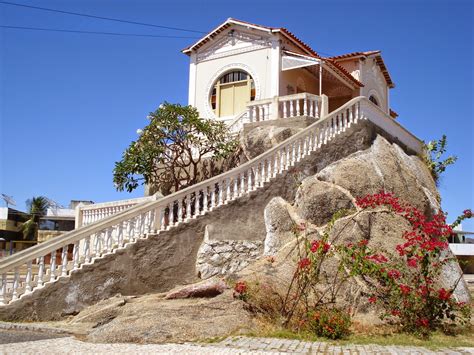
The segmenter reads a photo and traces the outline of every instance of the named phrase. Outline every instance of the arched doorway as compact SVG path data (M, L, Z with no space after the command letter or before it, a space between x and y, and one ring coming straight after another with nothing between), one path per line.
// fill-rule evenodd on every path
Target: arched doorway
M244 111L248 102L255 100L255 85L251 76L243 70L234 70L224 74L219 78L211 89L210 98L210 104L214 113L218 117L234 116Z

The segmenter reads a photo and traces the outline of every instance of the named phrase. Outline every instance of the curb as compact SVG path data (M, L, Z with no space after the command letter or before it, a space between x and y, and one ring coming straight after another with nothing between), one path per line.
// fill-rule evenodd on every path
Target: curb
M16 323L0 322L0 329L5 330L10 330L29 331L33 331L45 333L63 334L68 335L73 335L73 333L67 330L62 329L58 328L45 327L31 324L20 323Z

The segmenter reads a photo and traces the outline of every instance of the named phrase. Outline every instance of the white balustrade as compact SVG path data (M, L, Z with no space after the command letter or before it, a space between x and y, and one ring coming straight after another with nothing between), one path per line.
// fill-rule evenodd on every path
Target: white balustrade
M83 209L83 226L77 229L8 257L0 260L0 306L14 302L23 296L80 270L84 264L92 263L97 259L123 248L141 238L147 238L149 233L161 234L174 227L217 209L229 202L261 188L273 178L286 171L307 156L321 148L322 144L327 144L335 137L362 120L369 120L414 151L420 154L423 143L365 98L359 97L350 101L324 118L319 120L256 158L232 170L162 198L153 197L132 207L112 205L97 209ZM293 99L283 102L288 105L287 114L297 115L296 110L307 110L308 115L318 106L306 96L307 102L291 103ZM61 253L60 260L55 257Z
M87 225L93 223L110 216L114 215L134 206L138 205L138 204L157 199L153 196L117 201L79 206L76 213L76 217L77 223L76 228Z

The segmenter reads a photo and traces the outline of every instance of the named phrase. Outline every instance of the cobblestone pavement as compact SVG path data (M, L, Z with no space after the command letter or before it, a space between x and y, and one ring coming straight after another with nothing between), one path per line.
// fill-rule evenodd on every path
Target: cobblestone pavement
M425 348L415 347L368 345L350 345L340 346L322 342L309 342L294 340L267 338L234 337L228 338L218 343L208 344L187 343L183 344L150 344L146 345L130 344L98 344L83 342L71 337L60 337L52 339L45 339L21 342L15 342L0 344L0 354L52 354L91 353L98 354L102 353L115 354L125 353L132 354L264 354L386 354L474 354L474 348L445 349L434 352Z

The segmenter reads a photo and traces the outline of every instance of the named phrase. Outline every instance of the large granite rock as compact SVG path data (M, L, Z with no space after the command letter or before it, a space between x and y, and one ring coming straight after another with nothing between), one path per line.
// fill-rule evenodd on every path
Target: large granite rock
M263 153L274 146L290 137L301 130L301 128L295 128L271 126L263 126L261 127L256 127L241 137L241 146L244 156L249 160Z
M160 343L196 341L236 334L242 331L247 331L253 329L253 321L251 317L243 308L243 303L232 299L232 291L227 291L213 298L164 299L165 294L155 294L132 298L126 298L121 296L115 297L85 309L67 323L70 325L62 328L76 329L81 328L86 335L86 340L91 342L110 343L122 342L131 343Z
M264 243L264 255L273 255L285 244L293 239L293 234L295 223L290 214L290 209L293 207L281 197L275 197L269 202L264 211L264 218L266 226L266 237Z
M419 158L414 156L409 156L405 153L395 144L391 144L383 137L377 136L373 144L369 149L352 154L345 158L331 164L320 171L316 176L320 180L332 183L350 192L354 198L376 193L382 190L392 192L401 199L410 203L429 215L439 208L439 202L440 198L433 180Z
M332 218L333 214L341 209L352 209L354 213L337 221L330 234L331 244L344 244L367 239L371 248L382 251L394 253L396 245L403 243L402 234L411 227L406 220L386 210L356 212L354 202L357 197L380 192L382 190L393 193L401 199L417 207L429 216L438 211L440 198L434 182L427 168L419 157L407 155L398 145L389 143L384 137L377 136L370 148L354 153L327 166L317 173L303 180L296 192L294 201L286 201L281 198L273 198L265 209L265 223L266 227L265 252L275 256L271 268L265 260L259 261L248 270L242 270L242 277L255 277L261 282L276 285L282 290L291 282L299 254L296 234L290 229L297 225L304 224L307 236L311 239L318 235L313 231L326 224ZM361 280L351 278L341 289L338 301L342 307L349 307L367 319L374 319L375 310L362 296L368 289ZM454 260L445 266L438 282L440 287L451 288L455 286L462 274L459 264ZM322 266L322 287L327 282L334 282L330 276L337 274L337 260L326 260ZM455 291L457 301L468 302L470 298L466 283L461 279ZM373 316L367 318L368 313Z
M318 180L314 175L303 180L297 192L294 205L297 213L305 220L319 226L327 223L338 210L345 209L349 209L354 207L352 200L352 196L338 186L333 184Z

